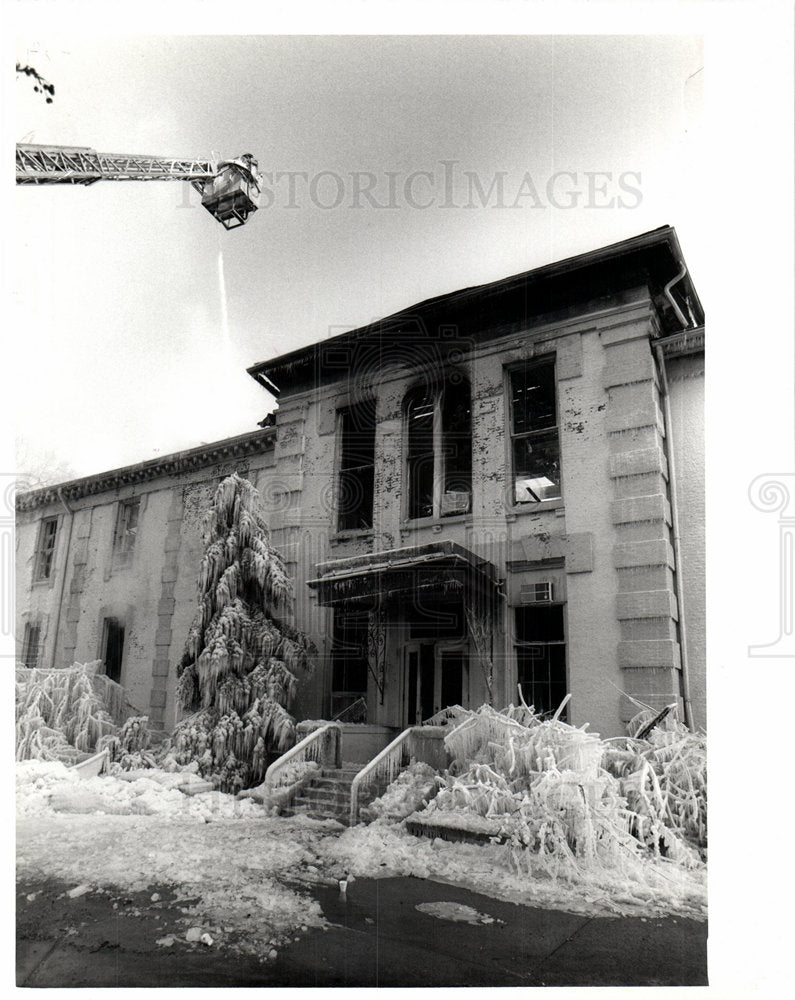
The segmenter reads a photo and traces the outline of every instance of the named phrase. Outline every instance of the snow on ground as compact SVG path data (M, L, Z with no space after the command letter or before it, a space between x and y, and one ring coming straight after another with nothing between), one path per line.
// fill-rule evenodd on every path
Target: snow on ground
M530 869L531 856L518 871L507 846L494 843L475 844L414 837L403 828L377 821L367 826L359 826L346 830L338 839L324 843L325 855L358 877L398 874L449 882L495 898L593 916L654 916L679 915L697 919L706 919L706 869L688 870L665 861L639 860L635 866L614 870L582 871L576 881L568 881L563 877L553 878L543 871Z
M218 944L238 947L264 958L301 929L326 925L319 905L309 894L312 884L338 880L348 872L357 876L411 875L464 886L491 897L589 915L681 915L703 919L706 911L706 877L703 869L689 871L665 862L644 860L632 871L585 873L574 883L531 869L529 856L519 871L505 845L460 843L412 836L401 825L379 821L340 832L339 824L300 817L273 817L251 799L238 800L218 792L187 796L173 786L181 777L154 770L127 775L82 779L58 762L27 761L17 764L18 876L22 879L61 879L67 886L130 892L172 886L183 903L185 932L198 926Z
M306 880L308 864L317 870L319 841L337 824L273 818L251 800L239 801L217 792L189 797L152 779L127 780L106 776L83 780L58 763L27 762L17 766L18 878L55 878L75 886L133 891L172 885L181 899L197 901L185 907L185 931L198 925L218 944L234 941L245 950L263 957L302 928L324 926L320 905L289 882Z

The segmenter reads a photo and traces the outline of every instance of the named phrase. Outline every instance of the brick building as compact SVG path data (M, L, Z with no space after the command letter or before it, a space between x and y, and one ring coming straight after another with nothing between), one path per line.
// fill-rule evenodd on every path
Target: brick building
M703 313L673 229L665 227L621 243L495 282L431 299L378 322L256 365L248 372L280 399L274 420L260 430L183 453L21 495L16 501L19 659L47 666L99 658L126 687L131 704L165 728L173 726L176 667L194 610L200 553L199 512L222 477L237 470L259 489L275 543L295 578L296 621L319 646L318 668L300 696L299 716L330 718L356 705L382 738L451 704L516 703L519 683L527 702L551 711L569 692L568 719L609 737L636 711L621 691L657 707L676 701L696 726L705 726L703 399L704 371Z

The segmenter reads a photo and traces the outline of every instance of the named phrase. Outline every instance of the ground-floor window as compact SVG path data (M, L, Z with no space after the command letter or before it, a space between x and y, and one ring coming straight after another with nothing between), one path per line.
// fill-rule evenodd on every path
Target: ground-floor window
M125 632L124 626L115 618L106 618L104 622L103 643L103 658L106 675L115 682L121 683L122 663Z
M368 671L367 648L368 623L369 615L368 611L343 611L335 608L333 622L331 713L332 718L361 698L366 696Z
M566 654L563 604L536 604L515 608L515 648L517 660L518 678L526 704L533 705L537 712L548 713L556 710L567 693L566 672Z
M38 623L27 622L25 625L22 651L21 656L21 662L30 668L36 668L39 664L41 625Z

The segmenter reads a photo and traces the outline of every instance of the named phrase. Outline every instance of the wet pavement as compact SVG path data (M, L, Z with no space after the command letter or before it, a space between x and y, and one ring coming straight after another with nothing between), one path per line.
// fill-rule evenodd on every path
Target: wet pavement
M73 899L66 894L71 887L53 881L17 884L17 985L32 987L149 987L294 986L298 987L581 986L701 985L707 984L706 923L680 918L662 919L587 917L499 901L461 888L422 879L402 878L356 879L343 895L337 887L317 886L311 890L331 925L327 930L310 930L266 960L233 952L226 946L185 943L185 903L163 886L134 894L88 892ZM155 941L171 934L176 938L170 948L157 945ZM473 922L448 918L469 916Z

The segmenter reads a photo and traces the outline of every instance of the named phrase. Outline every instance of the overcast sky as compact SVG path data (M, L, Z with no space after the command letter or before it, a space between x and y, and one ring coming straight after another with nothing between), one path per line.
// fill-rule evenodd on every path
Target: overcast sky
M266 176L262 208L243 229L227 232L199 205L198 195L183 183L21 187L14 192L17 223L15 300L24 337L17 356L18 432L36 449L53 451L81 476L254 429L273 401L245 372L247 366L361 324L434 295L513 274L670 223L676 227L697 288L707 244L700 202L702 46L694 36L374 36L261 36L24 38L16 57L35 66L57 89L49 106L23 76L16 81L16 141L89 146L101 151L191 156L254 154ZM221 275L225 280L228 315L224 317Z

